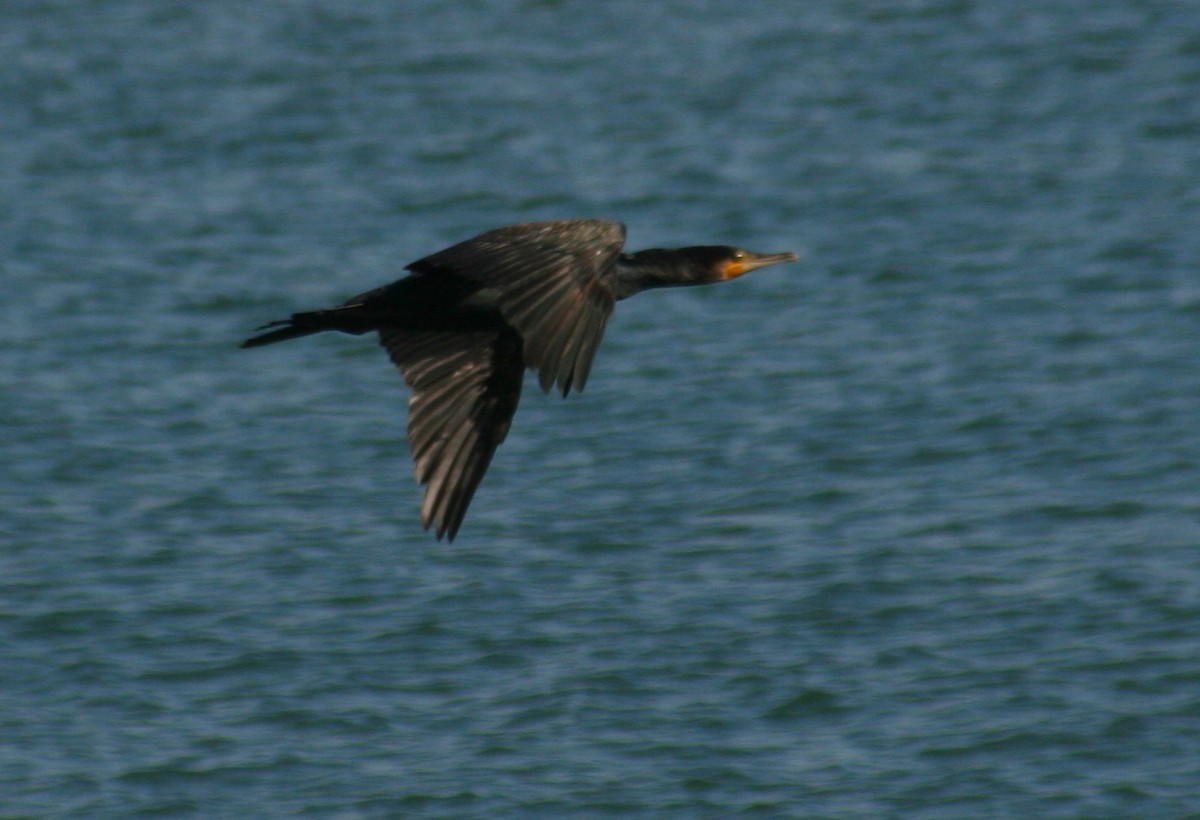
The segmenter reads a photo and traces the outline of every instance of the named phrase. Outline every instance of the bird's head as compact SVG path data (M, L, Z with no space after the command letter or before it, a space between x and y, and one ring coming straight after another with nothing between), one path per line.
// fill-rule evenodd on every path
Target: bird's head
M793 253L759 254L729 246L694 246L675 249L653 249L642 251L623 257L618 267L618 276L623 287L619 299L647 289L708 284L731 280L757 269L779 263L796 261L798 257Z
M695 253L701 270L707 271L701 281L710 282L725 281L739 277L754 270L774 264L797 261L797 255L791 252L768 254L759 254L729 246L703 246L683 250Z

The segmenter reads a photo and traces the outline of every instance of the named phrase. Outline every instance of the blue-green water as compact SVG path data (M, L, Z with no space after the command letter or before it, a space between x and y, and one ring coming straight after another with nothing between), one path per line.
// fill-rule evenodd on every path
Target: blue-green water
M1200 815L1200 15L1190 2L659 2L203 2L4 0L0 19L0 816L113 817L1176 817ZM235 348L255 325L396 279L404 263L498 224L577 215L623 218L633 247L725 242L804 258L717 288L647 294L619 305L585 394L563 401L531 388L454 545L423 534L403 432L406 390L371 339L323 336L255 352Z

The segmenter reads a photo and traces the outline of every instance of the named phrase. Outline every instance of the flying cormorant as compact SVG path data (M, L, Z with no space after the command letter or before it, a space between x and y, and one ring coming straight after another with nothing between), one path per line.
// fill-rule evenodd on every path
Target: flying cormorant
M518 404L525 368L535 369L543 391L557 385L563 394L584 389L594 355L615 302L650 288L697 285L729 280L766 265L797 260L794 253L758 254L727 246L701 246L622 253L626 227L617 221L590 219L517 224L492 230L407 265L410 276L353 298L336 308L299 313L260 327L267 332L246 340L241 347L256 347L328 330L356 334L374 331L412 390L409 406L408 439L418 482L426 487L421 516L422 526L452 541L496 449L505 439Z

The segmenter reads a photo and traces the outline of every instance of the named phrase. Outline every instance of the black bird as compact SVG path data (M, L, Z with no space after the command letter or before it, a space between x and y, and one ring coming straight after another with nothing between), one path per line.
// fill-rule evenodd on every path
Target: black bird
M418 482L426 487L421 516L423 526L452 541L497 448L506 437L519 400L525 368L535 369L543 391L557 384L564 396L585 386L594 355L615 302L651 288L705 284L729 280L766 265L797 260L794 253L757 254L727 246L703 246L622 253L626 232L620 222L592 219L517 224L492 230L407 265L410 276L353 298L336 308L299 313L258 328L270 331L246 340L241 347L255 347L329 330L353 334L376 333L413 392L409 404L408 439Z

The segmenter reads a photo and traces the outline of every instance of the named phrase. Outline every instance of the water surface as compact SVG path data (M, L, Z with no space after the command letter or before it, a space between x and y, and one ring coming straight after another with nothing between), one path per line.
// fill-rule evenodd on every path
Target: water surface
M0 813L15 816L128 817L995 816L1181 817L1199 812L1200 638L1200 375L1200 40L1189 4L1090 0L1025 4L818 2L792 7L712 2L234 3L16 1L0 8L0 277ZM633 247L725 242L804 258L718 288L646 294L619 306L585 394L563 401L532 386L453 546L423 534L403 433L406 390L371 339L316 338L250 353L235 346L256 324L390 282L406 262L501 223L574 215L625 219Z

